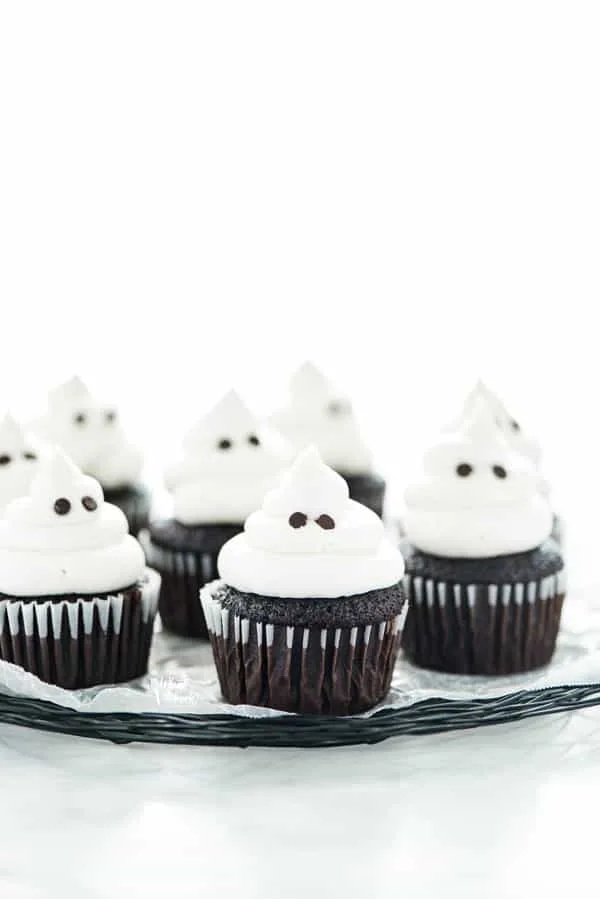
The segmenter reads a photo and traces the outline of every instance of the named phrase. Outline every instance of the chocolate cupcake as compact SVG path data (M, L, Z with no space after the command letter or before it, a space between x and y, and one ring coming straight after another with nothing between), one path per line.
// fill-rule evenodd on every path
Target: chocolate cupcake
M399 647L402 618L406 607L402 583L404 567L400 552L386 539L382 523L372 511L349 499L347 483L322 462L315 447L305 450L265 499L260 510L249 516L243 533L233 538L221 550L218 566L222 580L206 586L201 594L222 693L226 701L312 714L343 715L361 712L376 705L388 692Z
M200 587L217 576L217 556L224 543L242 530L244 520L260 502L289 459L289 449L280 436L270 428L260 423L234 391L230 391L185 438L182 458L166 473L166 481L173 498L173 518L153 521L140 537L149 561L162 575L159 609L164 628L184 636L208 638L205 619L198 598Z
M158 596L159 576L146 568L142 548L127 532L127 522L121 510L104 502L101 487L96 480L82 474L59 449L41 464L28 495L9 504L0 523L0 659L19 665L45 681L66 688L80 688L129 680L146 673Z
M13 417L7 414L0 423L0 512L11 501L27 493L30 485L38 469L41 452L41 446L32 435L26 433Z
M405 585L409 601L409 612L403 638L404 653L417 665L449 672L494 675L527 671L548 663L554 651L565 592L564 562L557 544L551 539L552 515L543 481L529 459L513 450L500 431L488 404L482 400L473 404L470 416L453 434L444 434L425 457L424 477L406 491Z
M80 469L100 482L106 501L119 507L127 518L130 532L135 535L148 523L151 504L150 493L140 479L143 460L141 452L129 443L120 422L118 411L113 404L100 403L77 376L67 381L49 393L47 414L36 424L42 436L61 447Z
M386 483L383 478L373 471L372 456L362 437L350 401L336 390L322 373L310 362L305 362L294 374L290 383L290 399L288 405L273 415L273 423L299 451L311 443L317 447L325 463L341 474L348 484L351 498L373 510L382 518Z

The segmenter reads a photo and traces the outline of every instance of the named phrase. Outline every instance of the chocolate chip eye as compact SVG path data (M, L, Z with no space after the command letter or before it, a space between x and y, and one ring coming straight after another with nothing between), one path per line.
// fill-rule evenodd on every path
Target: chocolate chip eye
M257 448L260 444L260 440L256 435L252 434L248 436L248 443L253 446Z
M495 476L501 479L505 479L507 476L507 471L503 466L499 465L494 465L492 469Z
M69 513L71 509L71 505L70 501L66 498L60 498L55 501L54 506L54 510L57 515L65 515Z
M303 527L307 524L307 517L304 513L296 512L289 516L288 522L291 527L297 529Z
M322 514L316 519L316 523L323 529L330 530L335 528L335 522L332 517L327 514Z
M473 472L473 468L470 464L466 463L460 463L456 468L456 473L461 477L467 477Z
M232 442L229 438L224 438L219 440L217 446L219 450L229 450L232 446Z
M8 465L11 461L11 456L6 454L2 454L1 456L0 454L0 464L1 466Z
M37 460L37 455L33 452L29 451L25 451L24 453L23 451L23 458L28 461L33 461Z
M510 424L511 427L513 431L518 432L520 431L520 427L519 423L515 420L512 420Z
M80 412L76 414L75 413L73 420L75 424L80 425L80 426L85 424L86 422L86 417L85 413Z
M341 416L349 413L350 409L350 404L342 400L333 400L327 405L327 410L329 414L335 417Z
M105 412L105 422L108 424L112 424L116 421L117 415L116 411L112 410L109 410Z
M83 506L86 510L91 512L97 510L97 502L93 497L89 496L84 496L81 501Z

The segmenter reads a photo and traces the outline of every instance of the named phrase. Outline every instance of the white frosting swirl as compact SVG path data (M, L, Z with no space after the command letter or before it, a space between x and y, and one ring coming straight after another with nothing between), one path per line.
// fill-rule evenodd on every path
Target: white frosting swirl
M74 377L52 391L49 396L47 414L38 424L38 429L47 439L61 447L81 469L99 481L105 489L110 490L134 485L139 477L143 462L142 453L130 444L120 423L115 406L102 403L92 395L80 378Z
M274 489L267 494L260 510L252 514L245 523L245 532L225 543L218 560L219 573L227 584L242 591L285 598L323 598L354 595L394 585L401 580L404 570L402 556L386 537L383 525L377 515L363 505L349 499L348 488L343 478L323 463L316 448L311 447L302 452Z
M42 462L27 496L15 500L7 506L4 517L0 522L0 592L16 596L35 596L69 594L87 595L122 589L137 581L144 573L145 561L140 545L129 535L125 516L117 507L104 502L101 487L97 481L83 474L60 450L56 451Z
M25 433L20 425L8 413L0 423L0 511L12 500L26 493L33 478L38 470L41 448L32 436Z
M312 443L317 447L325 463L341 473L352 475L371 473L373 467L372 456L361 435L350 401L338 392L322 373L308 360L294 374L290 383L290 401L288 405L274 414L272 420L276 426L299 450Z
M541 448L538 442L524 432L520 425L508 411L500 398L487 387L480 379L467 396L461 418L466 419L470 418L474 407L481 402L485 403L492 412L497 425L510 445L514 450L530 459L535 466L539 466L541 459Z
M470 415L454 433L442 435L438 443L427 452L424 462L424 474L421 481L409 487L405 492L406 512L404 523L408 540L423 551L444 557L461 558L491 557L527 551L539 546L550 534L552 526L552 514L548 501L545 483L529 459L513 450L499 429L490 406L482 398L472 406Z
M183 524L240 523L258 506L290 458L290 449L274 430L258 421L235 391L229 391L184 439L184 457L165 474L166 483L173 495L174 517Z

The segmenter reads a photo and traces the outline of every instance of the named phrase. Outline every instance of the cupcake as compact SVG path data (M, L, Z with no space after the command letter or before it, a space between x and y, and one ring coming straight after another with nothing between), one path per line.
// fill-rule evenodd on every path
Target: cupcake
M403 649L411 661L421 666L450 672L495 675L528 671L549 662L554 651L565 591L564 563L558 546L551 538L552 516L543 480L528 458L514 450L503 435L488 404L479 399L455 432L443 434L425 456L422 479L407 489L405 523L407 540L402 546L406 563L405 585L410 607L403 639Z
M10 415L6 415L0 422L0 514L8 503L26 493L38 469L41 450L36 440L30 435L25 433L21 427Z
M406 606L402 583L404 565L400 552L387 540L381 520L370 510L350 499L346 481L322 462L316 448L308 448L297 457L296 461L245 524L244 532L226 542L217 561L222 580L206 586L201 595L222 693L227 702L266 706L284 711L343 716L363 711L382 701L389 689L400 642L401 623Z
M141 452L127 441L116 407L99 402L77 376L51 391L49 396L47 413L36 425L42 436L61 447L78 467L101 483L106 501L119 507L126 516L131 533L136 534L147 524L150 511L150 493L140 481L140 477L143 461Z
M127 532L127 522L121 510L103 501L102 489L96 480L84 475L59 449L42 462L26 496L9 503L0 522L0 659L19 665L47 682L66 688L80 688L129 680L146 673L158 596L159 576L146 568L142 548Z
M244 520L259 503L289 459L289 450L278 434L258 421L235 392L231 390L185 438L182 457L166 474L166 483L172 495L173 517L152 522L141 538L150 564L162 573L159 608L164 628L181 635L208 638L208 632L198 597L201 586L216 577L218 553L225 542L242 530Z
M461 419L468 419L474 407L481 402L485 403L489 408L499 429L513 450L529 459L536 469L541 470L542 451L539 442L524 430L522 426L509 412L500 398L479 380L468 395L463 408ZM560 516L553 514L552 536L557 542L562 543L563 537L563 527ZM543 487L550 495L550 487L545 481Z
M385 482L382 477L374 473L372 456L362 437L350 401L336 390L322 373L310 362L305 362L294 374L290 383L290 396L288 405L273 415L272 422L298 451L311 444L317 447L325 463L339 473L347 482L351 498L367 506L381 517L383 512Z

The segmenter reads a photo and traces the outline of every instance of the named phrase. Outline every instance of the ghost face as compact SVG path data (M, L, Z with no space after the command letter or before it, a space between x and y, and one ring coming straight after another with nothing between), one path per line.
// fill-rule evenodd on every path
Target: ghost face
M85 402L62 408L55 413L56 435L59 441L77 464L84 468L89 467L94 459L120 440L120 429L116 410L111 407L106 407L89 402Z
M459 508L498 507L525 501L534 494L544 492L542 480L526 461L513 453L509 454L494 446L476 447L466 442L457 441L431 450L425 458L425 468L427 479L432 488L430 493L425 484L416 485L406 491L407 504L428 504L428 500L437 505Z
M38 454L35 450L26 446L18 449L14 447L5 447L0 446L0 506L26 493L37 468Z
M185 447L189 456L167 475L167 482L174 487L186 481L200 477L211 476L245 480L249 477L253 478L272 475L280 466L281 451L279 446L261 435L258 429L253 429L251 424L231 425L216 429L210 433L203 433L186 442Z
M103 501L102 490L95 480L85 477L79 477L69 482L65 481L51 490L46 487L33 493L34 505L39 523L56 527L89 524L98 518Z

